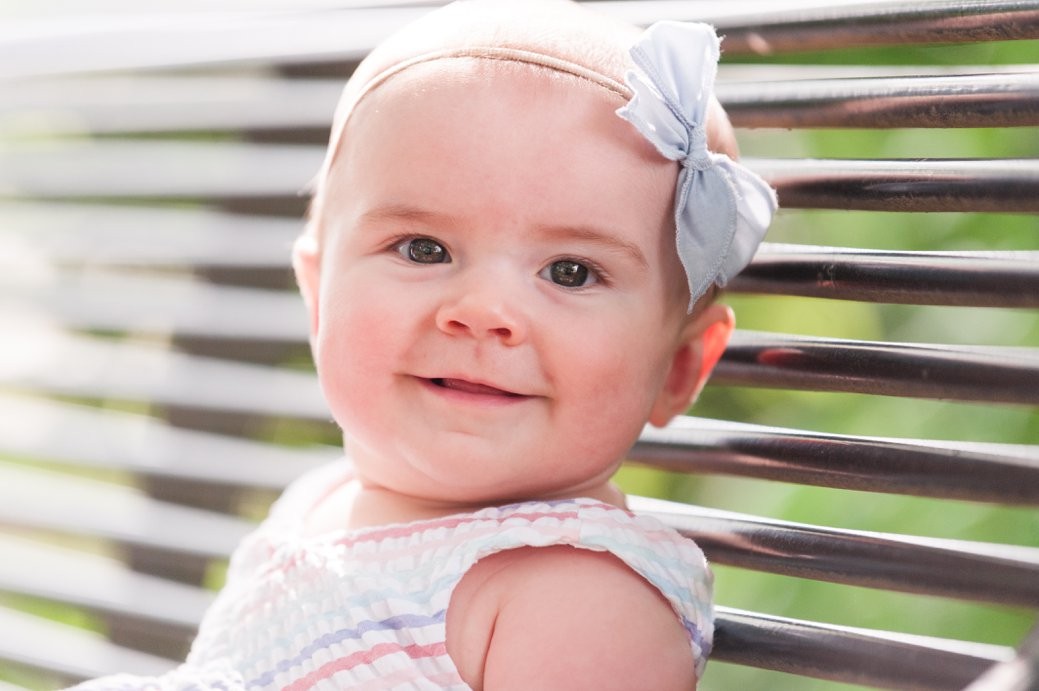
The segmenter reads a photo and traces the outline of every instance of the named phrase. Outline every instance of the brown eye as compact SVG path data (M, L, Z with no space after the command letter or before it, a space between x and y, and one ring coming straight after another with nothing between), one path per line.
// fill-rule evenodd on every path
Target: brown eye
M404 257L413 262L427 264L446 263L450 261L450 257L445 248L438 242L430 238L413 238L402 243L398 246L398 250Z
M563 287L572 288L585 286L588 282L592 275L586 266L576 261L570 260L561 260L553 262L547 269L548 278L554 283Z

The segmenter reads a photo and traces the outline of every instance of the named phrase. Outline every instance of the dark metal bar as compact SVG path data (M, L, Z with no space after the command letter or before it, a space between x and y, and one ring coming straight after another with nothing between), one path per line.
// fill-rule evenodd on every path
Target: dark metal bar
M735 423L701 418L682 417L663 429L647 427L628 456L631 460L672 471L743 476L836 488L1010 504L1039 505L1039 446L990 445L826 434Z
M1033 608L1039 608L1039 549L833 529L773 520L657 500L634 497L628 503L635 512L654 517L696 541L712 562L741 568L857 586Z
M95 75L0 83L0 132L58 135L224 131L237 133L283 131L290 132L295 139L326 140L334 108L345 79L288 79L271 76L232 75L203 73L194 75Z
M24 39L0 43L0 78L29 78L47 75L138 70L157 70L203 66L280 65L357 62L389 34L429 11L430 7L388 7L353 9L301 9L287 6L283 11L259 10L255 12L187 12L171 21L159 24L146 14L123 15L119 21L100 19L72 33L66 31L31 33ZM8 31L11 36L17 27L12 25Z
M259 79L254 77L208 76L150 76L36 80L26 84L0 86L0 129L34 128L53 134L102 133L143 133L177 131L291 131L296 137L325 138L343 79ZM873 67L874 77L719 82L718 95L736 126L784 128L827 127L889 128L898 127L1002 127L1039 125L1039 66L1017 66L1017 71L962 74L930 74L934 67L917 67L926 74L888 76ZM74 118L48 118L48 114L75 113ZM25 113L42 113L27 125Z
M823 391L835 391L910 397L999 403L1039 405L1039 350L888 343L786 336L743 331L736 334L718 367L712 381L720 384Z
M0 592L15 593L87 608L94 611L148 622L150 626L179 635L189 643L215 593L203 589L131 571L116 561L66 548L56 547L39 541L0 534L0 542L5 558L0 568ZM78 574L76 579L67 578L70 573Z
M876 78L868 79L833 79L787 82L757 82L719 83L718 94L733 123L740 127L800 128L815 127L876 128L937 127L1007 127L1039 125L1039 67L1032 73L1013 74L1009 73Z
M44 147L28 145L10 146L0 156L0 191L31 198L275 199L300 214L305 204L300 194L321 164L322 147L172 142L122 142ZM958 211L1039 212L1039 160L1025 159L950 161L747 159L745 163L765 176L779 191L781 206L797 208L829 208L906 211Z
M0 78L27 77L42 75L224 64L283 64L349 63L358 60L395 29L425 13L433 3L403 3L399 6L252 13L186 14L170 24L157 27L153 21L123 17L123 22L106 26L102 22L73 36L60 33L0 44ZM821 9L812 2L800 7L794 2L784 3L785 10L766 13L741 10L732 2L588 2L595 8L644 25L663 18L713 22L725 36L726 55L776 53L918 43L949 43L1039 38L1039 5L1034 1L941 0L910 5L900 2L875 2ZM243 38L235 41L225 40L230 31Z
M120 266L147 267L235 268L250 272L283 272L287 279L291 274L290 259L292 243L302 230L301 219L227 213L203 208L60 203L62 204L17 202L0 202L0 215L4 220L4 233L0 238L0 263L42 261L52 265L106 267Z
M272 492L283 490L289 482L310 469L344 458L341 447L324 446L288 447L257 440L175 427L157 418L71 404L43 398L0 394L0 416L8 420L18 420L20 424L4 426L0 438L0 456L52 463L81 468L99 468L131 473L142 478L187 481L217 487L226 495L243 488Z
M875 2L833 7L777 11L753 18L739 17L716 17L713 22L725 36L725 51L730 55L751 53L764 55L778 53L840 49L863 46L975 42L1032 39L1039 37L1039 4L1033 0L1003 1L971 0L946 0L908 4L901 2Z
M1039 213L1039 159L932 160L748 159L743 162L766 178L778 190L781 207L790 208L812 208L915 212L951 211L1014 212Z
M265 344L303 345L307 342L308 328L304 307L297 291L261 289L213 284L198 280L121 272L101 273L56 272L46 281L26 281L20 285L12 282L0 297L0 304L37 312L71 329L160 334L228 341L249 341Z
M101 143L71 142L47 146L30 144L6 146L0 153L0 198L105 200L112 199L162 200L201 199L228 202L249 202L257 206L256 214L271 206L279 214L300 217L307 206L303 191L319 169L323 156L323 146L257 144L225 142L220 143L112 140Z
M0 465L0 525L19 526L32 530L78 535L115 542L119 544L154 548L186 558L226 559L245 536L255 528L255 523L237 516L155 500L136 490L108 483L78 478L58 472L24 469L5 463ZM53 503L38 500L49 492L57 501Z
M1039 252L904 252L790 245L763 244L751 264L726 288L734 292L773 294L901 304L1001 307L1039 307Z
M10 388L90 399L137 401L149 401L155 404L203 411L293 418L325 423L331 419L314 374L221 359L187 355L159 347L125 341L116 343L96 338L81 337L32 328L29 324L4 320L3 328L20 329L25 340L38 346L33 352L18 350L0 371L0 384Z
M718 607L713 659L794 674L879 688L942 691L962 688L983 673L987 668L1012 656L1012 650L996 647L870 631L756 614L723 607Z
M13 663L16 668L41 671L47 674L47 683L39 682L42 687L55 687L58 678L71 684L107 674L122 673L157 676L169 671L177 665L177 661L160 657L100 640L96 633L5 607L0 605L0 660ZM54 654L53 650L60 650L61 654Z

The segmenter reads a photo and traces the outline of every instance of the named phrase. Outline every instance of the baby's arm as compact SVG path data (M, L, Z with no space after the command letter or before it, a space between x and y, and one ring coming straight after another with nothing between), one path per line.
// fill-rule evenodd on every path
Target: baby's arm
M465 679L474 688L490 691L591 688L599 690L649 688L663 691L696 689L694 662L689 641L674 610L654 587L612 555L567 547L545 547L507 551L482 561L464 578L454 597L448 619L448 649Z

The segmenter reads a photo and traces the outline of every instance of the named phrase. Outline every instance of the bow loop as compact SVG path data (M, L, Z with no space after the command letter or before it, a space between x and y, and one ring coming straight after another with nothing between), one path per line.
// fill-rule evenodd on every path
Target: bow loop
M675 199L676 247L687 277L690 294L689 311L712 283L723 286L749 263L766 231L777 206L775 192L763 179L725 155L710 152L707 146L706 119L716 77L720 42L713 28L700 23L658 22L646 30L630 51L637 69L628 72L626 79L633 92L630 102L616 113L633 124L665 158L681 162Z

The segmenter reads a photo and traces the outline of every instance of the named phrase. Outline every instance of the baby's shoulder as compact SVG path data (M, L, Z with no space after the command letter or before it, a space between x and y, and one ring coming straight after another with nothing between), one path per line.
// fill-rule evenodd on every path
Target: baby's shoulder
M675 611L659 590L620 559L609 553L563 546L514 549L481 560L466 575L454 593L448 613L448 649L463 677L475 688L532 688L547 689L583 687L602 689L656 688L663 689L689 689L695 686L696 666L686 633ZM464 620L465 626L451 625Z

